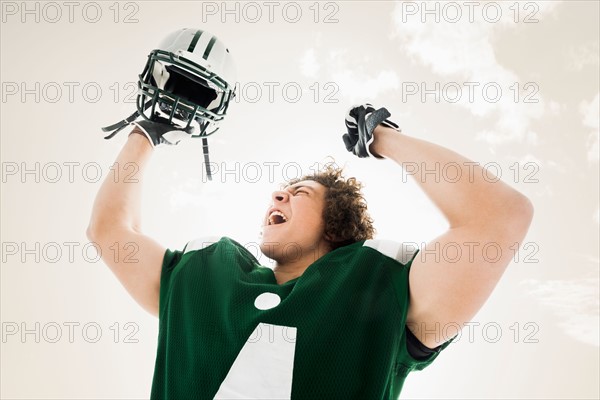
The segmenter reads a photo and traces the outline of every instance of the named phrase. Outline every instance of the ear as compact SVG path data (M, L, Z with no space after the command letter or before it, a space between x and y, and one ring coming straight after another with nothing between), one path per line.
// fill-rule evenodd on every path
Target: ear
M328 242L332 243L336 242L335 238L331 233L327 232L325 232L324 235L324 239Z
M324 239L326 240L332 250L333 249L339 247L340 244L345 242L347 241L343 239L338 236L331 233L325 233L324 235Z

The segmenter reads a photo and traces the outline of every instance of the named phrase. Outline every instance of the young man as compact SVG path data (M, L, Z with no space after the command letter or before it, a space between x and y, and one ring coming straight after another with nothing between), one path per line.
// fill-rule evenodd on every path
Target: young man
M260 266L252 254L230 238L191 240L182 251L171 251L143 234L140 228L141 176L138 184L105 180L97 196L87 236L104 250L116 243L134 242L139 246L138 263L125 263L107 256L104 260L136 301L149 312L159 317L159 339L151 397L155 399L266 398L397 399L409 372L426 368L453 339L458 332L447 327L461 326L475 315L489 297L511 259L510 247L524 238L532 218L532 206L528 199L502 182L483 179L481 167L449 149L402 134L371 105L354 107L345 118L349 133L344 138L347 149L358 156L386 157L401 165L406 162L416 163L422 172L450 162L461 171L463 179L450 181L430 179L417 172L416 181L449 221L449 230L419 250L392 242L372 240L374 231L357 181L343 178L339 170L331 169L292 182L272 195L272 202L263 219L261 251L276 262L274 270ZM137 126L117 158L118 166L136 162L142 175L153 150L147 127ZM439 254L446 244L460 248L463 256L447 260ZM479 250L487 243L500 251L492 259Z

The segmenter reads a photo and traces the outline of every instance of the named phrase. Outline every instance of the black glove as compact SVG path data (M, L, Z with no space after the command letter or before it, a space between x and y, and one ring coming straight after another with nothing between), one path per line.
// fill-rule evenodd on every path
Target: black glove
M191 137L194 132L194 127L191 126L185 129L181 129L169 123L167 119L158 116L154 116L152 121L145 119L129 123L138 127L149 140L153 147L156 147L162 145L176 145L182 140Z
M198 133L198 129L191 125L186 128L181 128L169 122L169 120L156 114L152 115L151 120L145 119L135 120L140 117L140 112L136 111L127 118L112 125L101 128L105 132L110 132L104 139L110 139L123 129L129 125L134 125L143 133L153 147L164 145L177 145L181 140L193 137L196 138L202 138L205 166L208 179L212 181L212 175L209 167L210 163L209 159L207 138ZM148 108L151 102L149 101L144 105L144 109ZM205 129L205 125L200 127L202 133Z
M348 133L343 135L343 140L348 151L361 158L365 158L371 156L378 158L384 158L374 155L370 152L369 147L373 140L373 130L380 124L394 129L400 131L398 125L386 118L392 116L386 108L375 109L371 104L367 103L366 104L352 107L346 115L345 122Z

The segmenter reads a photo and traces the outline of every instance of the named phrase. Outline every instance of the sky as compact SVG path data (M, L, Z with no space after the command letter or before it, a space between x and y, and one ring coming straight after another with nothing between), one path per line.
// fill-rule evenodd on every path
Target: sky
M405 170L388 160L358 159L346 151L342 141L344 113L353 105L368 102L388 108L403 133L445 146L484 166L531 199L536 213L528 234L492 295L457 342L448 347L431 366L408 377L401 398L599 398L599 197L598 193L599 135L599 3L594 1L544 2L272 2L91 2L1 2L0 67L2 90L0 133L2 176L1 211L1 398L143 398L149 396L158 332L157 320L138 306L100 260L85 235L93 200L126 138L123 133L106 142L100 129L134 112L136 83L149 52L169 33L185 26L207 30L226 43L237 63L239 91L220 130L209 139L211 160L217 168L212 181L206 180L200 140L156 150L146 173L142 211L144 232L171 249L182 249L189 240L210 235L228 235L255 252L261 220L274 192L282 181L315 171L332 159L362 183L379 238L420 244L445 231L449 225ZM257 254L264 266L273 266L271 260Z

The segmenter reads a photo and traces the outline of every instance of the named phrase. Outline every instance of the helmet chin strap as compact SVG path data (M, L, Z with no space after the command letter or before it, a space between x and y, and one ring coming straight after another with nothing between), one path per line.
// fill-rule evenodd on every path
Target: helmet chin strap
M110 139L136 119L141 114L137 110L128 117L112 125L105 127L101 128L103 132L111 132L110 134L104 137L104 139ZM143 109L146 110L152 104L152 100L150 100L144 104Z
M203 146L203 150L205 166L206 171L208 180L212 182L212 177L209 158L208 146L208 142L206 137L202 137Z
M110 139L113 137L123 129L140 116L139 110L135 112L125 119L114 124L106 127L100 128L105 132L112 132L108 135L103 138L105 139ZM202 137L202 143L205 167L208 180L212 182L212 176L210 164L208 145L208 141L206 137L201 136L191 136L194 137ZM204 133L208 127L209 123L207 122L202 123L197 120L200 130L200 135ZM144 111L148 109L152 103L151 99L142 106ZM159 113L161 112L159 109Z
M209 181L212 181L212 176L209 157L208 142L208 141L206 137L202 137L204 160L207 177ZM205 124L198 123L200 124L201 132L202 133L206 130L208 126L208 122L203 123Z

